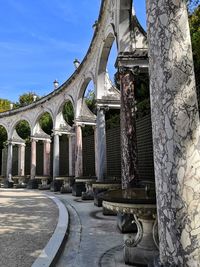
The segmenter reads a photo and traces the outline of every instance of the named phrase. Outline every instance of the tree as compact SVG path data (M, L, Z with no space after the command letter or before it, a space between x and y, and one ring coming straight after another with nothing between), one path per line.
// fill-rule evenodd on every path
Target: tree
M34 102L34 97L36 96L36 99L35 100L38 100L40 97L33 92L27 92L29 93L25 93L20 96L19 97L19 102L17 102L15 103L15 107L22 107L30 104Z
M0 112L4 112L10 109L10 104L11 102L9 100L5 99L0 99Z
M192 46L194 63L194 67L196 79L197 84L200 85L200 4L194 11L194 12L189 15L190 32L191 36Z

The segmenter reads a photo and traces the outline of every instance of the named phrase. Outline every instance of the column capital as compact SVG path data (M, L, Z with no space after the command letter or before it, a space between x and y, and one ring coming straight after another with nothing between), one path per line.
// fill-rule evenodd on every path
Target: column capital
M75 127L78 126L85 127L85 123L80 121L75 121Z
M14 145L13 141L12 140L8 140L4 143L7 145Z
M132 68L138 66L142 69L144 70L142 71L147 71L148 69L148 50L146 49L138 49L137 51L129 52L124 52L119 53L119 54L116 61L115 66L117 68L122 67L126 67L131 69Z
M51 143L52 142L51 139L47 139L43 140L43 143Z
M33 136L30 137L31 143L33 141L38 142L39 140L37 137Z
M107 105L97 105L97 111L102 111L100 110L104 111L104 113L109 110L109 106Z
M52 136L58 135L61 136L63 134L59 131L61 130L55 129L53 129L52 132Z

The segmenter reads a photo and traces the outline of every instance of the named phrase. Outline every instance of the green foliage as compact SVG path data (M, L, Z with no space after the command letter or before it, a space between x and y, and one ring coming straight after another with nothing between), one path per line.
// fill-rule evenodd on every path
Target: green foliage
M28 142L29 141L31 132L30 127L28 122L24 120L20 121L16 126L16 130L19 136L24 139Z
M196 80L197 84L200 84L200 7L199 5L189 17L190 30L191 36L192 45L193 53L194 65Z
M38 98L40 97L33 92L27 92L29 93L25 93L19 97L19 102L17 102L15 103L15 107L22 107L30 104L34 102L34 96L36 96L36 100L40 99Z
M95 99L95 95L94 91L90 91L90 92L87 96L86 98L85 96L85 101L89 109L94 113L96 113L96 104L95 106L96 102Z
M4 112L10 109L10 104L11 102L9 100L5 99L0 99L0 112Z
M45 112L41 117L39 120L39 123L43 131L48 134L51 135L53 126L53 122L51 116L48 112Z
M114 128L120 125L120 116L119 112L115 112L117 113L111 115L110 113L108 120L107 118L106 122L106 129L109 129Z
M0 124L0 148L1 150L4 146L4 144L7 139L7 134L6 129L2 126Z
M73 123L74 119L74 111L72 103L69 101L67 102L66 102L63 108L63 115L66 122L71 126L72 126L74 122Z

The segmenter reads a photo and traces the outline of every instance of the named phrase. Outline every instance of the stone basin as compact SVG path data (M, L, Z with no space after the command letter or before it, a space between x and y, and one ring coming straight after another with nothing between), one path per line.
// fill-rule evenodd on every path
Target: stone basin
M121 187L121 182L117 180L105 180L103 181L97 181L92 184L92 186L94 194L94 204L99 207L102 207L102 201L103 201L102 197L102 193L107 191L109 190L113 190L120 189ZM106 214L106 209L103 209L103 213ZM109 215L109 212L108 213Z
M147 266L151 266L155 257L158 255L157 221L156 198L155 190L147 186L146 187L126 189L127 190L118 190L106 192L103 195L103 207L114 212L125 214L132 214L134 217L134 222L137 227L137 234L130 233L124 235L124 259L126 264Z

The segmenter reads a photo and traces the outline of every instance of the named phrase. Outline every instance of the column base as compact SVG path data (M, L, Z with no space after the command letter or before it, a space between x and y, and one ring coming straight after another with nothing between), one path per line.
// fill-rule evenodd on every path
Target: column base
M84 200L94 200L94 195L92 191L88 191L86 192L82 192L82 194L81 199Z
M50 191L55 192L59 192L61 190L62 182L63 181L57 180L53 180L50 186Z
M7 181L9 180L5 180L3 184L3 187L6 188L13 188L14 183L12 182Z
M60 191L62 193L72 193L72 189L69 185L67 186L63 186L65 185L61 186Z
M31 179L28 181L27 188L28 189L38 189L38 181L35 179Z
M82 196L82 192L85 192L86 191L85 184L80 182L75 182L72 187L72 195L75 196L80 197Z
M154 250L144 250L137 247L125 247L124 250L124 258L125 264L136 266L147 267L165 267L161 265L154 265L154 259L157 254L158 256L158 251Z

